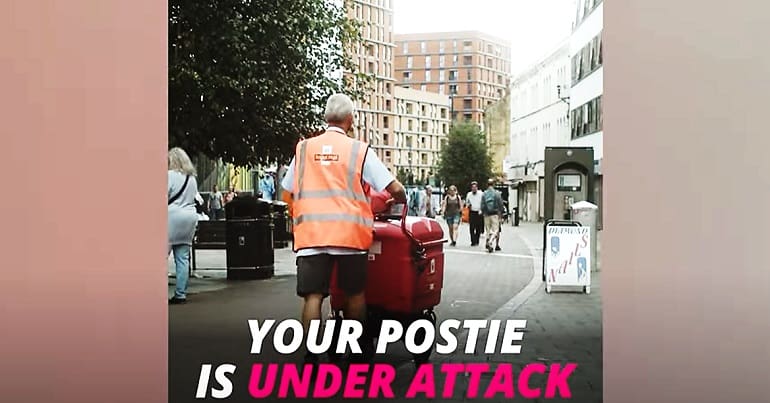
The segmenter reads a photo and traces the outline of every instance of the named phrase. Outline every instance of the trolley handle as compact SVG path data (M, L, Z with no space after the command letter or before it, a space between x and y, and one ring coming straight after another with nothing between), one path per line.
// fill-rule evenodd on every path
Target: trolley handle
M412 233L406 228L406 219L408 211L408 207L407 202L395 202L391 205L401 204L405 205L402 210L400 219L402 232L420 249L424 249L422 242L416 239Z

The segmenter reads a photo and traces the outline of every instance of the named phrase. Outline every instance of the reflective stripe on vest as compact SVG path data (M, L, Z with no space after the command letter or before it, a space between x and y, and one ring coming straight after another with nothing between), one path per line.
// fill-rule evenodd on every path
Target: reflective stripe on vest
M295 192L293 218L295 240L294 244L295 250L316 247L339 247L366 250L371 246L373 225L374 221L365 184L362 183L362 169L368 147L365 143L327 132L323 135L302 142L296 147Z

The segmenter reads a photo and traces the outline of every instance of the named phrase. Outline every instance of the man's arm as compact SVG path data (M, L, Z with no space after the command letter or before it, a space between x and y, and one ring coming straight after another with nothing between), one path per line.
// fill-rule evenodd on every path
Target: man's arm
M293 185L294 177L293 179L294 174L295 158L292 158L286 173L281 182L281 187L289 193L293 193Z
M367 152L362 172L363 180L371 186L376 191L387 190L396 201L406 203L407 199L405 190L403 186L392 174L377 156L370 147Z

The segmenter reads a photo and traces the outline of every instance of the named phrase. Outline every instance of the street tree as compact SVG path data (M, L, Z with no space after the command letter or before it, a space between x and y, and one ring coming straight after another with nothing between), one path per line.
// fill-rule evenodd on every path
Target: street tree
M357 99L373 80L358 71L350 55L362 40L359 24L348 18L347 2L334 2L327 0L296 0L284 2L269 0L169 0L169 142L171 146L181 146L193 155L200 154L212 159L243 166L280 162L290 158L299 139L318 129L323 124L322 115L326 98L334 92L344 92Z
M476 124L468 122L460 122L453 125L448 134L446 143L441 150L438 167L438 175L446 186L455 185L460 193L469 188L472 181L478 181L482 189L485 181L492 176L491 168L492 162L486 146L484 135Z

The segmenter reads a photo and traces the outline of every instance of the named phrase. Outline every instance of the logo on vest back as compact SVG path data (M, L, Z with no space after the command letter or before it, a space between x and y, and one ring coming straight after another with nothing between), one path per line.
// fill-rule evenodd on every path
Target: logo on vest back
M322 145L322 153L314 154L314 161L319 162L323 165L328 165L332 162L336 162L339 161L339 154L333 154L333 150L331 145Z

